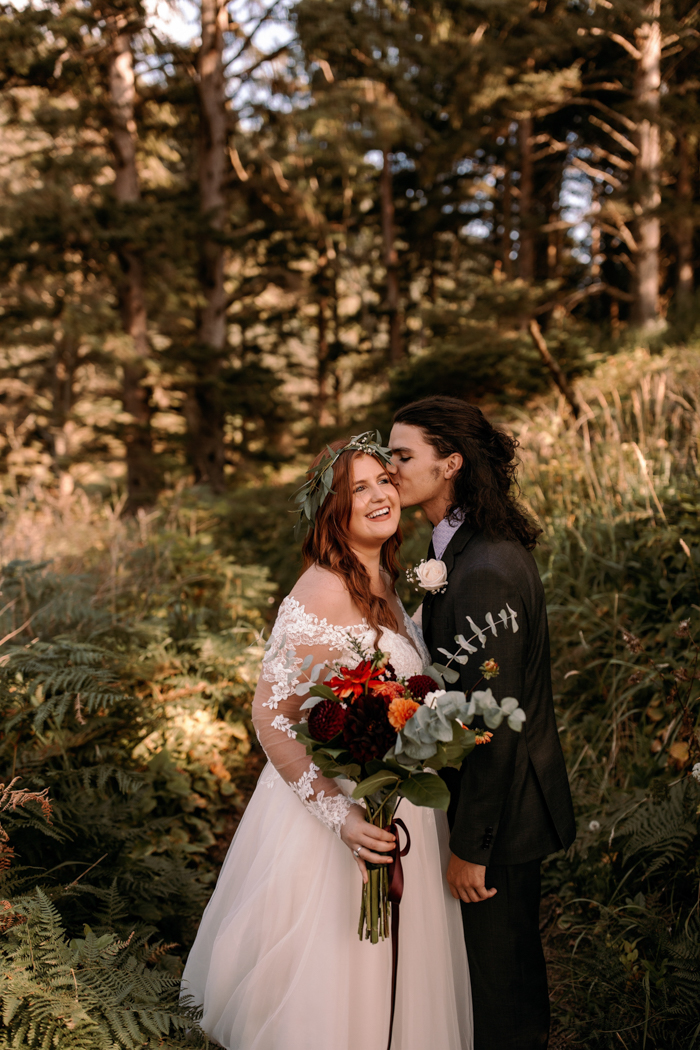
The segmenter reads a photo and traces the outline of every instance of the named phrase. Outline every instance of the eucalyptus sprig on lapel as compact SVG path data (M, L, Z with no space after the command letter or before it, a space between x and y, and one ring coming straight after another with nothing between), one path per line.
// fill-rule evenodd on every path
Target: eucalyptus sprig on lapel
M449 659L445 665L435 663L432 666L444 680L450 683L456 682L459 677L459 671L449 665L454 661L461 665L466 665L469 660L469 656L477 652L479 648L471 643L477 638L483 650L486 646L488 639L486 631L490 631L493 637L497 637L497 626L503 626L507 631L509 624L513 634L518 633L517 613L506 602L506 607L497 614L499 623L497 624L493 614L489 611L485 616L486 626L482 630L468 614L466 618L473 633L468 640L462 633L455 635L455 640L460 646L454 654L439 646L437 650ZM498 673L498 665L495 660L486 660L481 667L483 677L488 678L495 677Z

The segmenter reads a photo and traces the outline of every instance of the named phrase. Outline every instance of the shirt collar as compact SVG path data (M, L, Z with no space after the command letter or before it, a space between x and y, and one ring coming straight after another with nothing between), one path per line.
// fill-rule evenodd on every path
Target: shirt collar
M432 538L433 547L436 559L441 559L454 534L460 527L464 520L464 515L461 510L457 510L452 516L452 521L447 517L443 518L434 528Z

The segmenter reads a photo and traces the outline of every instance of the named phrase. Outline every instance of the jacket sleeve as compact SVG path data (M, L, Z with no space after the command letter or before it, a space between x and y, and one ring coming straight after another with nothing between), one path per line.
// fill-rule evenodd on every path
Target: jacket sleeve
M466 691L490 688L498 702L509 696L515 697L528 715L524 691L529 629L526 606L513 574L491 564L470 569L467 585L455 588L451 596L456 633L462 633L477 650L469 655L468 663L461 667L461 687ZM511 730L504 721L494 732L490 743L478 746L466 759L461 770L460 788L450 843L451 851L463 860L488 865L505 803L512 781L518 746L526 746L523 735ZM480 667L486 659L495 659L500 667L498 676L488 681L481 681Z

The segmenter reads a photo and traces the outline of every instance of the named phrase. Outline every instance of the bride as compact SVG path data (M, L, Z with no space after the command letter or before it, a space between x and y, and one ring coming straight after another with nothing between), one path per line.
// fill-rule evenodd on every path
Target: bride
M350 643L386 652L399 679L418 674L430 659L419 631L407 615L395 591L400 540L398 495L386 470L387 452L364 435L333 445L332 470L316 501L307 501L311 526L303 547L305 571L278 611L253 704L254 726L268 760L231 845L183 974L183 992L203 1007L202 1029L229 1050L387 1050L390 1019L392 960L390 940L374 945L357 937L361 879L366 880L366 862L386 864L395 841L389 833L366 822L363 807L349 798L353 783L324 778L290 728L304 717L295 689L303 660L310 655L315 663L355 666L359 660ZM402 799L399 812L411 835L411 849L404 861L404 885L392 1050L472 1050L470 987L459 902L452 898L444 878L448 859L448 830L445 812L415 807ZM316 479L323 473L324 453L314 461Z

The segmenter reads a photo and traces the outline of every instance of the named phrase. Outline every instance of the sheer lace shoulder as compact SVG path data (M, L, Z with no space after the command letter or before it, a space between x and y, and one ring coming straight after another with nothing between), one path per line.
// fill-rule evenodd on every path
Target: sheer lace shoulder
M303 594L319 610L325 606L352 619L352 606L349 596L335 593L329 588L329 600L321 602L317 586L298 588L282 602L270 637L253 705L253 721L261 745L278 774L284 778L310 812L338 834L353 803L345 796L337 781L323 776L306 753L305 747L297 742L293 727L303 719L301 708L305 694L299 695L297 688L307 677L302 670L302 665L321 668L341 659L345 663L357 662L357 657L350 648L351 639L361 637L367 630L366 622L336 623L307 609L295 594Z
M350 644L355 640L361 641L365 648L373 648L375 633L357 613L340 579L325 570L313 569L306 572L290 595L282 601L269 641L253 705L253 719L257 735L272 765L264 774L261 782L271 784L278 774L287 782L310 812L338 834L353 803L345 796L341 783L324 776L306 753L305 747L297 741L293 726L304 718L301 706L307 693L303 684L315 670L322 681L324 667L339 662L345 666L354 667L360 659ZM402 609L407 636L384 629L378 645L387 651L398 676L407 677L419 673L429 657L419 630Z

